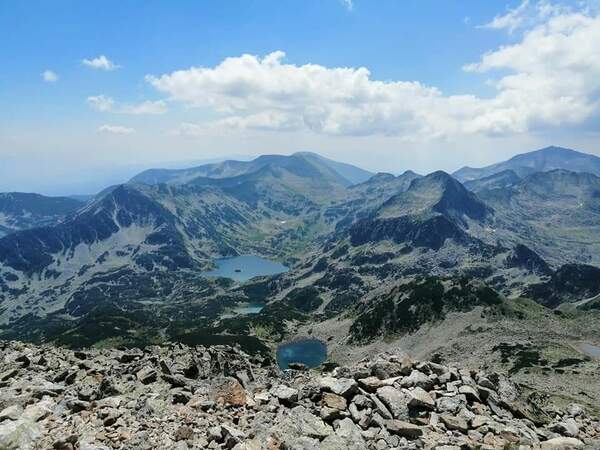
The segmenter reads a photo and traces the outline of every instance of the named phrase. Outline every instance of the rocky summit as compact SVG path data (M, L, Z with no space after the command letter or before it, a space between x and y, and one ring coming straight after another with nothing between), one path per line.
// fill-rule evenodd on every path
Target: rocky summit
M501 374L468 371L428 361L419 362L402 353L384 353L345 367L312 372L297 364L294 370L281 371L267 358L247 355L237 348L228 346L188 347L181 344L161 347L74 351L52 346L6 341L0 343L0 449L238 449L330 449L551 449L600 448L600 422L575 403L559 409L540 395L525 395L520 386Z

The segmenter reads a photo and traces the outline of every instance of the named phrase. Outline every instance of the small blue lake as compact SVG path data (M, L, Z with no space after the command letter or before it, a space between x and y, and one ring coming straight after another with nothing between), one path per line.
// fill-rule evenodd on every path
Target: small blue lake
M579 346L580 351L590 357L600 359L600 347L591 344L586 342L581 342Z
M265 304L245 303L241 303L225 311L225 313L221 315L221 319L232 318L241 315L243 316L246 315L258 314L264 308Z
M301 363L310 368L318 367L327 359L327 348L325 343L317 339L303 339L278 346L276 354L277 365L283 370L288 369L290 363Z
M218 268L213 270L201 273L203 275L213 277L223 277L232 279L238 281L244 281L257 276L274 275L288 271L287 267L280 263L268 260L257 256L247 255L214 260Z

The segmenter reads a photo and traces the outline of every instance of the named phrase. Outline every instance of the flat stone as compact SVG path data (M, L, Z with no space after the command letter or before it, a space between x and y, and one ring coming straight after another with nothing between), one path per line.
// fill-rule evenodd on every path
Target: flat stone
M358 387L358 385L356 381L352 379L346 378L322 377L319 382L322 389L342 396L347 397L355 393Z
M421 372L417 370L413 370L408 377L404 377L399 383L400 386L406 388L416 386L426 390L431 390L434 384L432 380L428 376Z
M331 393L324 393L323 396L322 403L327 407L339 410L343 410L347 409L347 402L345 398L339 395Z
M153 368L149 367L145 367L141 369L136 373L136 376L141 383L145 384L149 384L153 383L157 381L157 373Z
M13 449L29 449L33 448L33 442L42 435L42 429L38 424L28 421L22 420L12 421L8 420L0 423L0 448Z
M412 360L406 356L406 360L396 361L391 361L384 359L377 359L371 366L371 370L373 375L381 379L386 379L403 375L407 375L410 373L412 366Z
M318 439L322 439L328 436L332 433L332 429L327 425L318 417L309 412L307 409L301 406L297 406L291 410L290 418L300 432L307 436Z
M556 432L569 437L577 437L579 433L579 427L575 419L571 418L566 419L553 425L551 429Z
M237 379L230 377L219 379L213 382L210 395L211 399L217 403L221 403L232 406L241 406L246 405L247 397L245 391L240 383Z
M363 378L358 380L359 386L368 391L373 392L377 390L377 389L386 385L382 380L375 376L370 376L372 377Z
M456 414L462 407L466 406L467 402L464 395L455 395L451 396L442 396L436 400L436 409L441 413Z
M469 430L468 423L464 419L454 416L447 415L445 414L440 415L440 419L449 430L456 430L465 433Z
M578 404L573 403L568 405L567 410L567 414L570 416L575 417L584 416L585 412L582 406Z
M490 422L490 418L480 415L476 415L473 419L471 424L472 428L478 428L489 423Z
M408 392L410 398L409 402L409 406L417 408L434 409L436 404L432 397L430 396L428 392L418 386L412 390Z
M550 439L541 443L541 450L569 450L583 448L585 443L575 438L569 437L555 437L557 438Z
M377 389L377 396L391 412L394 418L398 419L407 420L409 416L408 402L410 401L410 396L404 392L390 386L385 386Z
M6 408L0 412L0 421L5 420L16 420L20 417L23 412L23 407L19 405L13 405Z
M385 420L385 426L388 432L410 439L415 439L423 435L423 430L418 426L404 421L392 419L392 420Z
M355 425L353 421L349 418L345 418L337 423L337 427L335 433L340 437L347 442L352 443L352 450L366 450L367 448L363 438L361 432L360 428Z
M295 403L298 399L298 390L284 385L278 385L270 389L270 394L276 397L281 401L285 403Z
M459 393L465 395L468 401L472 402L474 401L481 402L481 400L476 389L471 386L467 385L464 385L459 387Z
M28 406L27 406L21 415L20 418L27 421L36 422L45 418L52 414L53 408L56 405L50 400L43 400L39 402Z

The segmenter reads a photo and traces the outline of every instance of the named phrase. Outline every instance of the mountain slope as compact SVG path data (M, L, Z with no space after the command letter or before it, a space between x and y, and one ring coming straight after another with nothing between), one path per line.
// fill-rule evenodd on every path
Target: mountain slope
M511 170L521 177L526 176L535 172L543 172L558 169L562 169L577 172L588 172L600 176L600 157L560 147L549 147L535 151L517 155L506 161L481 168L477 168L465 167L453 173L453 176L462 182L479 179L493 175L506 170Z
M446 239L468 240L468 236L464 231L472 221L484 222L494 212L457 181L444 172L439 171L412 181L408 190L391 197L370 218L357 222L350 230L351 241L355 246L371 241L390 239L396 242L405 242L438 250L444 243Z
M411 171L407 171L398 176L387 173L379 173L373 176L366 181L352 186L346 190L342 199L326 209L323 214L328 223L335 223L335 232L340 232L350 226L359 219L365 218L370 214L377 210L381 205L391 197L408 189L413 180L422 177Z
M0 193L0 237L7 234L17 231L36 227L50 225L58 223L67 216L83 206L84 203L75 199L64 197L49 197L37 194L11 192L13 193Z
M600 265L600 177L587 173L578 173L562 170L534 173L511 187L482 190L477 195L496 211L496 218L493 235L505 245L524 244L539 253L543 258L557 266L567 263L575 263Z
M323 164L329 167L346 181L347 185L354 185L365 182L371 178L374 174L356 166L349 164L335 161L321 156L315 153L309 152L299 152L294 154L294 155L303 157L310 161L311 160L320 165Z
M181 272L201 270L210 266L212 258L242 254L254 254L269 257L299 257L304 248L330 230L320 217L322 208L343 197L346 189L337 175L305 158L276 156L260 158L260 168L237 176L224 178L196 177L187 182L153 185L129 184L107 189L89 204L60 224L16 233L0 240L0 319L6 323L30 313L40 316L60 311L80 315L102 302L117 301L121 307L143 299L146 285L137 285L145 273L154 273L161 278L160 284L171 286L182 277ZM147 290L146 300L156 301L157 290ZM111 287L105 286L103 280L108 277L113 281Z
M508 188L519 182L522 178L517 175L513 170L508 169L488 176L464 182L464 186L471 191L477 193L486 190Z

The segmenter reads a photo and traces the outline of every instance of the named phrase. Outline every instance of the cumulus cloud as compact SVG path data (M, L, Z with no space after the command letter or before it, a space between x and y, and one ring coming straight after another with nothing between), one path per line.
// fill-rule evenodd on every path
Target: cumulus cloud
M516 44L501 47L482 56L480 60L464 67L466 71L497 77L493 82L496 92L491 98L484 98L473 95L446 95L437 88L414 81L381 81L373 79L367 67L329 67L313 64L297 65L284 62L285 52L277 51L262 57L247 54L228 58L213 67L194 67L157 76L147 76L146 80L159 91L167 94L174 101L211 111L221 117L212 121L182 126L179 130L185 134L195 134L214 129L304 130L333 135L389 135L411 140L474 134L492 135L525 132L559 126L579 125L600 112L600 45L600 18L587 10L572 11L543 2L534 5L538 12L536 24L529 26ZM508 27L515 27L519 20L515 19Z
M118 103L112 98L104 95L88 96L86 102L95 110L103 112L112 112L121 114L138 115L147 115L162 114L168 111L166 102L162 100L154 101L146 101L136 104Z
M118 125L110 125L106 124L99 127L98 127L97 131L100 133L123 135L134 133L136 131L132 128L130 128Z
M121 67L116 64L103 55L99 55L101 56L91 59L83 59L82 64L91 68L100 70L109 71L115 70Z
M600 90L597 83L600 78L600 48L597 44L600 40L600 17L579 13L570 13L553 16L545 22L526 32L521 42L510 46L506 46L482 56L480 62L466 66L466 71L485 72L500 70L511 72L496 82L498 94L491 102L495 110L502 113L502 121L513 123L512 128L525 129L547 124L556 126L581 123L600 111Z
M50 83L54 83L58 81L59 77L58 76L54 71L50 70L45 70L41 75L43 80L46 82Z

